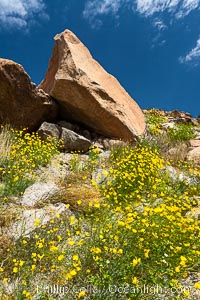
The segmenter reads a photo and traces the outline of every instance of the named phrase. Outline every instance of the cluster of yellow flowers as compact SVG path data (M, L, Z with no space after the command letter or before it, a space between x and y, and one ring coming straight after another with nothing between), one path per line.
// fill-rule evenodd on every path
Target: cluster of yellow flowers
M14 248L9 250L7 259L3 263L0 271L4 287L10 282L17 279L22 289L17 291L22 298L30 299L37 295L37 277L44 281L44 285L50 285L54 284L67 285L67 299L145 299L153 299L151 294L143 294L143 286L151 288L155 286L170 288L173 293L167 295L168 299L192 299L194 290L196 294L200 289L200 273L198 276L200 249L200 220L196 219L188 214L194 206L199 204L194 190L179 192L173 184L165 180L164 168L165 163L157 151L147 147L138 146L134 148L124 147L108 171L107 180L101 189L102 195L102 200L95 204L88 203L88 212L77 211L74 215L55 215L49 223L40 227L41 220L35 219L35 231L30 238L22 238ZM191 272L195 273L199 278L190 289L184 290L184 281L190 276ZM49 297L48 293L42 290L41 295ZM81 200L77 199L77 204L81 206ZM71 208L68 203L67 208ZM83 290L78 289L83 286ZM158 297L155 293L154 298Z
M18 194L24 191L24 190L30 183L34 181L35 177L35 169L42 165L43 166L47 165L54 154L58 153L58 144L54 139L50 139L46 141L42 141L37 133L26 133L25 129L20 131L12 129L11 130L13 138L11 144L6 160L1 164L0 169L0 173L4 187L4 194Z
M153 109L149 109L145 114L146 121L148 125L148 132L152 135L158 135L162 133L162 127L161 125L167 121L167 117L163 115L162 114L160 111Z
M106 184L102 186L103 191L106 198L116 202L117 203L122 201L125 202L125 201L129 202L131 201L136 202L136 199L140 199L141 195L146 192L150 194L157 189L157 185L160 185L161 181L159 170L164 166L164 160L159 157L157 150L153 150L147 146L145 147L141 147L133 148L125 147L119 157L115 159L114 166L110 168L109 173L112 180L108 180Z

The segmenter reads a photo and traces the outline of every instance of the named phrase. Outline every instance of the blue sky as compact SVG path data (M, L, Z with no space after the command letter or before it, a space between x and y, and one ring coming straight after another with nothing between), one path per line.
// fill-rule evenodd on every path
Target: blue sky
M189 112L194 116L200 115L200 0L55 0L0 0L0 57L11 59L21 64L30 76L32 81L38 84L44 78L54 43L53 37L64 30L71 29L89 49L96 60L102 64L105 69L116 77L128 92L138 103L143 108L159 108L167 110L177 109Z

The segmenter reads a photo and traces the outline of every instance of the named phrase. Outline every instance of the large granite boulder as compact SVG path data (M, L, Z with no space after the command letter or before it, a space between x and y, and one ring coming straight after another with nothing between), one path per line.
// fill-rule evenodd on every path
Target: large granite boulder
M105 136L126 140L131 140L143 133L145 129L145 123L143 113L137 104L128 94L114 77L106 72L100 64L93 59L89 51L75 35L70 30L67 30L55 36L55 44L53 52L45 78L41 83L39 87L56 99L60 106L60 112L63 119L71 121L75 121L83 124L95 131Z
M33 130L38 128L43 121L48 120L54 120L57 114L57 107L53 100L42 90L37 88L31 81L29 76L24 70L22 66L10 60L0 58L0 124L4 124L8 123L15 127L20 128L29 128L29 130Z

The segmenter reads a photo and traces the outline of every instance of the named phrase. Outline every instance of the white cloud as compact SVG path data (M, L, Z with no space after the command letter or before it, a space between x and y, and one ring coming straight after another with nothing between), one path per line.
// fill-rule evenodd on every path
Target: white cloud
M177 19L182 18L189 14L191 11L196 9L200 7L200 0L135 0L136 4L136 11L146 16L152 16L153 14L162 12L167 11L173 15L174 14Z
M43 0L0 0L0 27L6 28L23 29L28 27L30 22L37 16L38 17L44 17L48 16L44 13L45 7Z
M157 18L156 17L153 21L153 26L159 30L159 31L163 31L163 30L167 29L167 27L161 19Z
M178 21L182 19L192 12L196 10L200 10L200 0L86 0L85 8L83 12L83 16L88 19L92 27L96 27L95 23L99 25L98 28L103 24L103 20L98 18L101 16L111 14L115 16L119 16L120 10L124 7L134 13L137 13L147 18L151 18L152 23L153 27L157 29L158 33L152 41L153 43L152 48L155 44L161 46L165 44L166 40L162 38L163 31L167 29L172 24L174 20ZM195 47L184 57L180 57L179 60L182 63L189 63L196 64L198 60L200 63L200 38L199 38ZM166 12L170 17L166 25L163 21L164 13L166 18Z
M136 9L140 14L144 14L146 16L150 16L158 12L162 12L166 10L170 11L174 11L179 3L181 1L179 0L136 0Z
M178 58L180 59L178 60L182 63L192 63L194 65L198 65L200 62L200 37L199 37L196 43L196 45L186 56Z
M89 19L89 20L93 19L98 15L102 15L110 13L115 15L116 14L117 14L123 2L127 2L127 0L96 0L92 1L90 0L86 2L85 8L83 12L83 15L84 17Z
M181 8L179 12L177 12L176 17L179 18L185 17L187 15L193 10L197 9L198 7L199 9L200 4L200 0L184 0Z
M110 13L114 15L118 13L121 8L126 5L130 10L134 7L137 12L147 17L152 16L157 13L161 13L166 11L175 16L176 19L182 18L189 14L191 11L196 9L200 7L200 0L87 0L86 3L85 8L83 12L84 17L90 19L90 20L98 16Z

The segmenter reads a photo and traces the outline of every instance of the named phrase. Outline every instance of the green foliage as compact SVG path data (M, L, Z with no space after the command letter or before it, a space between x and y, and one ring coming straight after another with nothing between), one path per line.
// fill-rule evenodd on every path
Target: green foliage
M156 135L161 133L162 129L161 125L166 122L167 118L161 114L158 110L153 109L149 109L145 114L146 121L147 125L147 130L148 134L152 135Z
M74 153L72 158L70 159L69 166L70 171L74 171L75 172L79 170L80 168L79 154L78 153Z
M100 162L100 158L99 160L100 153L101 153L99 148L97 147L95 147L91 146L88 153L89 158L87 162L87 167L85 167L91 171L94 171L99 164Z
M98 148L91 146L88 152L88 159L86 160L81 160L79 154L80 153L73 153L73 157L71 158L69 166L71 171L77 172L86 171L94 171L97 166L100 162L99 158L100 152L100 151Z
M194 126L190 124L185 124L179 123L181 124L176 124L176 126L172 128L168 128L167 131L168 134L171 140L176 142L187 141L191 139L195 138L195 133Z

